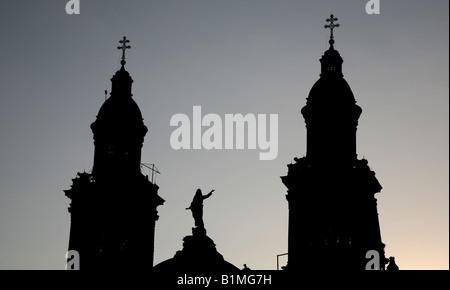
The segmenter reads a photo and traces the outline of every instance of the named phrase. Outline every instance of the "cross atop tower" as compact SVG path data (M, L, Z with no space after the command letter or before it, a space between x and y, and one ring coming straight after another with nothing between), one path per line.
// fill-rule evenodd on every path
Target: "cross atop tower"
M326 19L326 23L327 22L331 23L326 25L325 24L324 28L330 28L331 33L330 36L330 40L329 42L332 47L334 43L334 37L333 32L334 28L340 27L340 24L336 23L333 22L338 21L338 18L335 18L333 14L332 15L331 13L330 18Z
M126 62L125 59L125 53L126 49L131 49L131 46L130 46L126 44L130 42L131 41L127 39L125 35L122 40L118 41L123 45L117 47L117 49L122 50L122 58L121 62L122 66L124 66Z

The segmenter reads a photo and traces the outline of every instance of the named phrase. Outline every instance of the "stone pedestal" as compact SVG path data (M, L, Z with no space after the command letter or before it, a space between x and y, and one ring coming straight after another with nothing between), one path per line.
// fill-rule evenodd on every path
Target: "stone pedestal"
M217 251L215 243L211 238L207 236L205 228L192 228L192 235L186 236L183 239L183 250L177 251L173 258L164 261L154 267L154 273L170 274L169 273L175 274L178 273L182 274L191 273L231 273L239 271L239 269L225 260L221 254Z

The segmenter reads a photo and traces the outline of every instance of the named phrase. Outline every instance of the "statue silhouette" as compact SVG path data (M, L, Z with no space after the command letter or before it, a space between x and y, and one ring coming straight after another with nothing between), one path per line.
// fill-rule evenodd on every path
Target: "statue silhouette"
M215 190L211 190L208 194L204 195L202 195L202 193L201 189L197 189L196 193L191 203L190 207L186 208L186 210L191 210L195 222L195 226L198 228L203 228L204 230L203 213L203 200L210 197L214 191Z
M239 273L240 269L225 260L223 256L218 251L214 242L206 233L203 222L203 200L210 197L215 190L211 190L208 194L202 195L202 190L198 189L197 190L190 206L185 210L191 210L195 221L195 227L192 228L192 235L188 235L183 238L183 246L182 250L177 251L173 257L160 263L153 268L153 277L156 283L167 284L167 281L174 281L182 277L190 276L190 274L201 275L206 275L209 277L214 274L221 273L225 274L232 273Z

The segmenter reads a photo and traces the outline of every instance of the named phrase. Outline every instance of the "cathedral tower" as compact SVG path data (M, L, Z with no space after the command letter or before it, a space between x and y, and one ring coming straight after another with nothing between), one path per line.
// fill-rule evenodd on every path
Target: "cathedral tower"
M94 161L92 173L78 173L70 189L65 191L66 196L72 200L69 209L71 216L71 225L69 243L69 249L78 251L80 259L80 269L152 269L153 263L155 222L158 218L157 207L165 202L158 194L159 187L151 182L141 172L141 154L144 138L148 130L144 124L140 109L132 97L132 85L133 81L130 75L125 69L125 50L131 47L126 44L130 41L124 37L119 48L123 51L120 71L116 72L112 79L111 95L102 105L95 121L91 126L94 137Z
M288 269L292 271L303 270L364 270L367 262L366 253L370 250L378 251L380 258L380 267L384 267L384 245L381 240L377 209L377 202L374 195L382 189L373 171L369 167L366 159L358 160L356 148L356 134L358 122L362 110L356 103L353 93L342 72L343 59L334 47L333 29L340 26L332 14L325 28L331 28L330 46L321 59L321 72L319 80L313 85L306 102L301 112L305 120L307 131L307 152L304 158L294 158L296 164L288 164L288 175L281 178L288 190L286 196L289 206L288 261Z

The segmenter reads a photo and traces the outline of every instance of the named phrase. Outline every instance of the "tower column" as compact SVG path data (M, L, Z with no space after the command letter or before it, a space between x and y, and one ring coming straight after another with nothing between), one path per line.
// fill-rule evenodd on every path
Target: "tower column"
M130 48L128 39L124 37L118 49L122 50L121 67L111 79L112 86L111 95L102 105L96 119L91 126L94 137L94 161L92 173L78 174L78 178L74 179L71 189L65 191L67 197L71 199L70 211L71 215L71 226L69 242L69 249L78 251L80 255L80 269L153 269L155 223L158 218L157 207L165 202L158 194L159 187L151 182L141 172L141 152L145 136L148 130L144 124L140 109L132 97L132 85L133 81L130 75L125 69L125 51Z
M363 270L366 262L365 254L370 250L377 250L384 261L384 245L381 240L376 201L374 195L382 189L367 161L357 159L356 136L358 120L363 110L357 105L351 88L343 76L342 69L343 60L338 52L334 48L334 38L333 29L341 26L334 22L338 20L332 14L324 28L331 28L330 47L321 58L321 72L319 80L313 86L308 96L306 104L301 111L306 123L307 133L307 152L304 158L294 158L295 164L288 164L288 175L280 178L288 190L287 198L289 207L288 262L288 269L294 272L305 270Z

